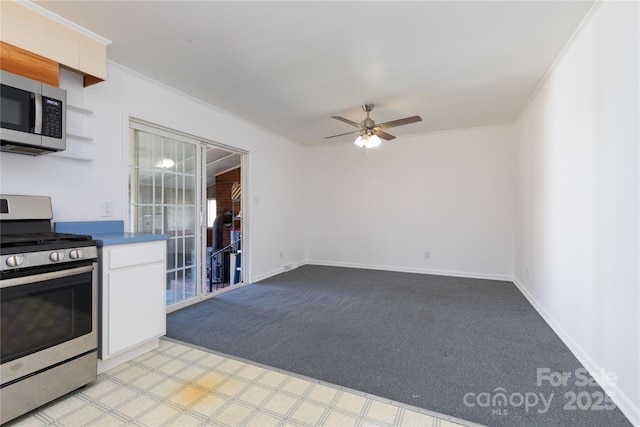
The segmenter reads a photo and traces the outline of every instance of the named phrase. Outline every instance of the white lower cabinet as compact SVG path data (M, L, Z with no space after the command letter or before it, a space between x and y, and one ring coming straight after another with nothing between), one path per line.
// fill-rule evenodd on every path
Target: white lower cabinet
M101 273L100 302L100 318L101 322L100 333L99 358L103 361L114 358L111 364L104 364L104 370L137 356L141 349L145 349L148 345L157 346L158 338L166 334L165 282L166 274L166 241L153 241L101 247L100 261Z

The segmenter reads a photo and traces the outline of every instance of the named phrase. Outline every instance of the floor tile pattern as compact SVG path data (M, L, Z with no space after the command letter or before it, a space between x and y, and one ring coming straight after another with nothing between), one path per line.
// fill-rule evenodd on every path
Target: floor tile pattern
M185 426L296 426L300 427L311 426L418 426L449 427L462 425L410 409L402 405L282 372L162 339L159 348L101 374L96 382L6 424L11 427L54 426L58 427L101 426Z

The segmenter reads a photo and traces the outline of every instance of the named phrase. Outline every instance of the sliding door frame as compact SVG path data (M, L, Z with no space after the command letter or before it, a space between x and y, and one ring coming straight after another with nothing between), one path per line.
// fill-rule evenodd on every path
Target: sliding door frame
M240 287L250 283L251 278L250 265L250 207L248 202L249 174L249 152L174 129L141 119L136 116L131 115L126 118L126 141L131 144L129 134L134 123L148 129L184 138L189 142L195 142L199 160L199 174L196 178L197 192L199 199L196 204L199 211L199 223L198 232L196 236L197 246L196 254L198 261L196 268L196 295L186 300L181 301L165 307L167 314ZM215 292L207 293L203 291L206 281L206 172L206 158L205 154L207 146L213 146L240 155L241 159L241 185L242 191L241 196L242 216L241 221L242 241L241 282ZM125 182L128 186L129 178L129 157L125 156L126 167L124 169L127 176ZM129 191L127 187L124 197L126 201L125 206L129 212ZM125 223L129 228L133 218L125 217Z

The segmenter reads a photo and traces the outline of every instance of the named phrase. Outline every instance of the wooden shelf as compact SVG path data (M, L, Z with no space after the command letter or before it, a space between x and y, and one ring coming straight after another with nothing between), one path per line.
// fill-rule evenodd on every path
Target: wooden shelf
M93 136L83 134L84 128L83 123L85 119L94 114L93 110L73 104L67 103L66 108L68 113L67 115L66 150L53 154L57 157L86 161L93 161L95 156L96 149Z
M90 110L83 107L81 107L67 103L66 108L67 106L67 109L71 110L84 114L88 115L92 115L94 113L93 110Z
M66 135L67 139L70 138L88 142L93 141L94 138L92 137L70 133L67 132Z
M49 156L68 159L73 160L78 160L86 162L90 162L94 161L94 156L85 154L76 154L71 152L73 151L68 148L66 150L52 153L47 155Z

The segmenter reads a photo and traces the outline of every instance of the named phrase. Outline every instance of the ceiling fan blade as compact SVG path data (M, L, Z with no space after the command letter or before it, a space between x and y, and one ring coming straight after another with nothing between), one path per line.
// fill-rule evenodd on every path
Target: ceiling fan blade
M361 132L358 130L357 131L353 131L336 135L328 136L323 139L327 139L337 137L343 136L351 134L357 133Z
M352 121L348 119L338 116L330 116L333 118L338 120L356 127L360 128L361 126L360 124Z
M377 126L373 130L374 134L380 138L386 140L391 140L395 138L395 136L389 134L383 131Z
M399 126L408 124L416 122L422 121L421 117L416 115L416 116L409 117L401 119L391 121L379 124L376 127L383 129Z

